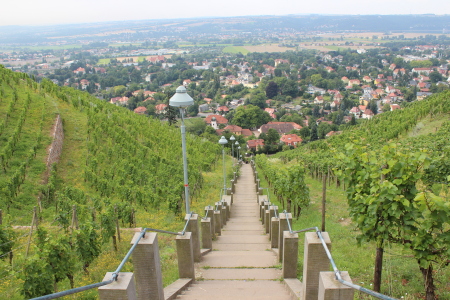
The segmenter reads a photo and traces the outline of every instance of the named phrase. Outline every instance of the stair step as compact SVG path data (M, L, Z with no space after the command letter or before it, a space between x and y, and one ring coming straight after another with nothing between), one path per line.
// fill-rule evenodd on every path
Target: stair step
M263 300L267 299L280 300L290 299L290 296L282 283L274 280L257 280L253 281L243 280L207 280L191 286L190 288L177 298L187 300L191 299L204 300L202 299L208 300L212 299L217 300L236 300Z
M277 258L272 251L213 251L204 257L202 261L197 265L200 267L208 267L239 268L244 267L255 268L253 267L260 268L272 267L277 264Z
M281 278L283 272L279 269L271 268L259 268L247 269L225 268L212 268L210 269L205 269L197 271L196 275L203 279L208 280L272 280L277 278Z

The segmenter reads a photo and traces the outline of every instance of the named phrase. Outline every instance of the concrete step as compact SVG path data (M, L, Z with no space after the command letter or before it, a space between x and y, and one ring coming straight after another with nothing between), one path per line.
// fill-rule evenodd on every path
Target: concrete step
M242 226L244 225L237 222L232 223L231 218L223 228L223 230L237 230L235 231L242 230L260 230L260 231L264 230L263 225L262 227L261 222L258 221L258 224L253 224L255 225L249 224L243 224L246 226Z
M226 236L219 236L215 242L212 244L225 244L223 243L230 244L268 244L270 243L267 235L248 235L232 236L228 236L224 235Z
M200 269L196 274L200 275L200 278L208 280L272 280L276 278L281 278L282 274L281 270L273 268L259 268L247 269L225 268L212 268L210 269Z
M292 299L282 283L278 281L262 280L249 281L241 280L206 280L195 284L194 283L191 287L176 299L182 299L186 300L193 299L201 300L203 299L208 300L212 299L217 300L263 300L267 299L276 300Z
M246 235L251 235L256 236L261 235L265 235L265 231L261 229L259 230L234 230L222 229L222 236L227 236Z
M263 268L272 267L278 264L277 256L271 251L214 251L203 257L203 261L197 264L201 268L209 267L214 268Z
M270 244L215 244L217 245L213 245L213 249L219 251L269 251L270 249Z

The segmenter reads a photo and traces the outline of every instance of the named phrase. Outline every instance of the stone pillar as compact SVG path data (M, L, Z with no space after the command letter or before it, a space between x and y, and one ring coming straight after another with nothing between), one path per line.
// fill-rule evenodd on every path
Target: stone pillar
M298 251L298 233L292 234L284 230L283 235L283 259L282 266L283 278L297 278Z
M279 224L279 239L278 243L279 253L278 251L279 258L279 262L282 262L283 258L283 232L285 231L289 231L288 221L288 219L290 224L292 224L292 214L290 213L280 213L279 216L280 221Z
M318 300L354 300L354 289L339 282L335 277L334 272L320 272L319 283ZM342 279L351 283L352 281L347 271L341 271L341 275Z
M254 173L254 179L255 185L257 182L258 177L258 173L256 170Z
M222 226L221 221L221 211L217 210L215 211L214 212L214 219L215 225L214 223L215 232L219 237L221 234L221 230Z
M273 217L271 219L271 234L270 238L271 244L271 248L278 248L279 236L279 218Z
M266 234L270 232L270 223L271 225L270 218L270 212L267 208L267 210L265 210L265 217L264 215L265 221L265 232Z
M304 295L303 299L307 300L314 299L318 299L319 275L320 271L329 271L330 263L325 251L320 240L315 232L306 232L305 235L304 261L303 274L303 291ZM331 249L331 242L327 232L322 232L322 235L327 245L328 249Z
M202 217L201 221L202 241L202 248L205 249L211 249L212 251L212 245L211 226L211 218L207 217L209 218L203 219Z
M191 278L195 280L195 271L194 269L192 237L191 232L184 232L186 233L182 236L178 234L176 238L176 243L178 260L179 278Z
M155 232L146 232L144 237L140 239L132 255L132 258L135 275L135 281L138 300L164 300L164 289L162 281L162 277L160 259L157 235ZM134 234L131 244L135 244L141 234L138 232Z
M214 239L215 237L215 228L214 211L214 207L210 206L206 206L205 209L205 214L209 219L210 217L211 223L211 238Z
M275 217L275 212L278 211L278 206L274 206L273 205L269 206L269 220L271 221L273 217ZM271 230L272 232L272 225L271 225L269 227L269 237L270 241L272 237ZM270 225L271 223L270 221Z
M222 205L221 213L222 221L222 227L226 225L227 221L227 203L224 201Z
M201 261L200 242L200 234L198 221L199 219L198 214L193 214L190 218L186 231L191 232L192 235L193 249L194 262L199 262ZM186 222L189 218L190 214L185 215L185 220Z
M229 220L231 216L231 212L230 207L226 201L225 205L226 203L226 217L227 221Z
M235 180L231 180L231 189L232 193L235 193Z
M260 179L257 179L256 182L255 190L256 189L255 191L258 193L259 191L260 183Z
M98 288L99 296L99 300L138 300L136 292L133 273L127 272L119 272L117 280L108 285L102 286ZM107 281L112 278L113 272L107 272L102 281Z

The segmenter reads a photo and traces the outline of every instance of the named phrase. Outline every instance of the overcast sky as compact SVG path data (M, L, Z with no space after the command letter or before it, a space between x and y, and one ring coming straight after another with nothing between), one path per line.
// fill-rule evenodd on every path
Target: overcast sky
M427 14L450 14L450 0L381 0L373 1L351 0L321 0L315 1L307 0L223 0L219 1L209 0L193 0L187 1L175 0L90 0L5 0L0 6L0 26L9 25L39 25L100 22L107 21L179 18L209 17L216 16L276 15L299 14Z

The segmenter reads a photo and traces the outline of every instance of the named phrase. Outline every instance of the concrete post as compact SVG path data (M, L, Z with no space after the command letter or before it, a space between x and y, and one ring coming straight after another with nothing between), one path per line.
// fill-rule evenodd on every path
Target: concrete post
M274 216L275 218L275 212L278 211L278 206L274 206L273 205L269 206L269 218L270 224L271 224L271 221ZM272 225L270 225L269 224L269 237L270 241L272 237L271 230L272 232Z
M335 277L334 272L320 272L319 283L318 300L354 300L354 289L343 284L338 281ZM344 281L352 282L348 272L344 271L341 271L341 276Z
M179 277L182 278L190 278L195 279L195 271L194 269L192 237L191 232L185 232L184 236L177 235L176 240L177 253L178 257L178 261Z
M206 206L205 209L205 215L207 215L209 219L210 217L211 223L211 238L214 239L215 237L215 228L214 211L214 207L210 206Z
M255 185L257 182L258 177L258 173L256 170L254 173L254 179Z
M285 231L289 231L288 221L288 219L290 224L292 224L292 214L290 213L280 213L279 216L280 221L279 224L279 236L278 234L279 239L278 243L279 251L278 253L279 257L279 262L283 262L283 232Z
M279 218L273 217L271 219L271 234L270 238L271 244L271 248L278 248L279 236Z
M134 281L134 277L133 273L127 272L120 272L117 280L108 285L102 286L98 288L99 296L99 300L137 300L136 291ZM111 280L113 272L107 272L103 280L104 281Z
M227 202L225 202L226 212L226 217L227 221L230 219L231 215L230 207Z
M270 231L270 224L271 226L270 217L270 211L267 209L265 212L265 232L267 235Z
M219 237L221 234L222 223L221 222L221 211L217 210L215 210L214 213L214 219L215 225L214 223L215 232Z
M192 236L193 247L193 251L194 261L196 262L200 262L201 260L200 242L199 219L198 214L193 214L190 219L188 223L188 225L186 231L191 232ZM185 217L185 221L187 221L188 220L190 215L187 214Z
M207 217L209 218L203 219L202 217L201 221L202 241L202 248L205 249L211 249L212 251L212 245L211 226L211 218Z
M283 259L282 266L283 278L297 278L298 251L298 233L292 234L284 230L283 235Z
M231 204L233 204L233 197L234 193L232 193L231 196Z
M258 194L259 190L260 184L260 179L257 179L256 181L256 185L255 189L257 190L255 190Z
M304 262L303 273L303 291L304 295L303 299L307 300L312 299L318 299L319 275L320 271L329 271L330 263L325 251L320 240L315 232L307 232L305 235ZM331 251L331 242L329 236L327 232L321 232L327 246Z
M258 193L259 195L263 195L263 189L262 188L258 188L257 194Z
M162 281L162 277L157 234L153 232L147 232L144 237L140 239L132 255L132 259L134 268L136 289L138 297L137 300L164 300L164 289ZM141 234L142 233L135 233L130 244L135 244Z
M227 221L227 203L225 202L223 202L221 211L222 223L222 227L226 225Z

